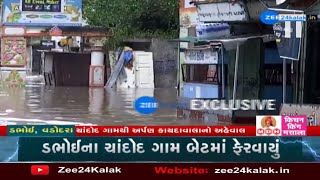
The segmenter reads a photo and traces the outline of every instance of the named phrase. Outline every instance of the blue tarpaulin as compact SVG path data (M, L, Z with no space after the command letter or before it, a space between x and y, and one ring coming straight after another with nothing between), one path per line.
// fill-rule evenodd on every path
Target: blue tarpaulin
M126 63L133 59L133 55L132 51L125 51L124 54L124 59L125 63Z
M116 65L115 65L111 74L105 86L108 88L112 88L116 82L119 76L122 76L122 78L126 78L126 73L124 69L123 68L124 65L130 61L133 60L133 53L132 49L128 47L124 47L124 49L118 50L121 53L117 60Z

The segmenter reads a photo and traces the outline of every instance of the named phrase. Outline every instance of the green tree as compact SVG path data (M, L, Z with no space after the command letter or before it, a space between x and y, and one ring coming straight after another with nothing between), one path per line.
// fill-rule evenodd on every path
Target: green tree
M123 40L131 38L174 38L178 37L179 25L179 0L83 0L83 10L84 16L89 25L96 26L109 27L113 35L108 41L107 44L110 48L113 48L121 43Z

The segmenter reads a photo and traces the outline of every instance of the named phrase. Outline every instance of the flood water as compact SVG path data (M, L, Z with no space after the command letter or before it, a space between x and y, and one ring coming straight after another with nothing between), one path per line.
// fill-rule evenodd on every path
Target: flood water
M126 89L115 91L108 91L104 88L72 87L56 87L44 86L42 82L34 81L28 81L25 87L0 87L0 125L73 125L77 124L84 125L204 125L203 121L194 121L179 119L177 117L177 112L175 108L160 109L155 113L151 115L142 115L135 111L133 104L136 99L142 96L154 96L159 102L166 103L171 102L176 103L176 89ZM16 162L18 159L18 143L19 137L0 137L0 162Z
M4 125L25 124L62 124L60 125L75 124L114 125L201 125L205 122L178 119L176 109L174 108L159 109L155 114L149 115L142 115L135 111L133 104L136 99L142 96L153 96L160 102L176 102L176 89L126 89L115 91L107 90L103 88L73 87L55 87L45 86L39 82L29 81L25 87L5 87L0 88L0 124Z
M133 104L136 99L142 96L154 96L160 102L176 102L176 89L141 89L135 90L131 89L127 89L120 91L108 91L103 88L71 87L50 87L34 82L29 82L26 87L18 88L0 88L0 125L31 124L41 124L64 125L80 124L93 125L214 125L214 122L206 121L185 120L177 118L176 109L160 109L155 114L149 115L142 115L134 111ZM18 159L18 143L19 137L0 137L0 162L16 162ZM320 158L318 154L310 154L310 146L315 152L319 152L320 147L319 140L315 138L305 139L309 146L303 148L303 152L311 159L318 157Z

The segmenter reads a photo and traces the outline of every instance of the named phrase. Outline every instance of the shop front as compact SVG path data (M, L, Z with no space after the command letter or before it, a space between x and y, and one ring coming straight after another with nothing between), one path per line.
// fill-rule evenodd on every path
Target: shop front
M266 91L271 90L264 85L265 75L264 71L265 67L265 44L275 41L274 36L270 35L265 35L261 36L230 37L226 39L209 40L205 42L210 48L211 52L216 52L206 56L217 60L216 64L212 63L190 64L189 60L192 55L189 51L192 50L198 52L194 54L201 56L203 50L197 46L186 50L183 62L181 66L183 78L180 91L180 101L187 102L193 99L214 99L232 101L240 99L267 99ZM238 111L232 110L192 111L185 107L178 109L178 115L186 119L191 119L209 121L217 123L251 123L255 120L255 116L264 112L258 111ZM275 92L281 95L281 87L279 92ZM196 44L201 42L192 42ZM278 106L280 108L281 100ZM277 112L268 112L272 114ZM202 59L198 57L196 59Z
M103 86L105 78L105 56L103 50L103 43L110 34L106 28L98 28L84 27L82 17L82 0L64 1L59 0L47 1L4 0L2 8L2 17L1 50L0 81L2 86L24 86L27 75L31 75L35 64L37 65L38 73L44 76L47 85ZM64 81L62 83L61 76Z
M31 68L32 56L32 47L30 44L30 39L27 34L36 32L37 33L41 32L45 27L62 26L71 26L80 27L82 24L82 0L68 1L55 0L53 1L36 1L38 2L21 0L4 0L2 4L2 17L1 52L1 84L4 86L20 86L24 85L26 77Z
M290 71L285 75L287 83L283 83L283 62L279 55L276 43L276 39L273 33L272 26L268 27L260 23L258 14L268 9L267 7L260 3L246 3L242 1L237 1L236 3L224 2L208 2L203 1L196 2L194 7L184 5L180 11L182 14L181 20L185 20L185 16L193 17L197 16L197 22L181 23L180 42L180 71L178 88L179 101L190 102L190 99L213 99L226 100L247 99L251 100L258 99L276 99L277 111L228 111L224 110L200 111L193 111L185 107L178 108L178 116L186 119L199 120L214 124L221 123L225 124L240 123L250 124L255 123L255 116L261 114L278 114L284 97L286 102L293 102L294 87ZM188 63L191 55L190 50L197 51L200 56L203 47L211 49L216 49L217 53L218 64L214 66L213 64L206 64L192 65ZM291 60L286 63L287 70L291 68ZM283 95L283 84L286 84L286 96ZM191 68L195 69L192 75ZM205 38L203 31L207 33ZM218 13L215 9L219 9Z
M103 48L104 42L110 35L108 29L95 27L62 27L61 28L55 27L50 29L48 28L41 33L35 33L31 36L40 38L49 37L49 40L40 40L41 45L38 50L41 54L41 72L44 76L46 85L55 86L82 86L103 87L106 79L106 70L109 66L105 66L106 62L105 53Z

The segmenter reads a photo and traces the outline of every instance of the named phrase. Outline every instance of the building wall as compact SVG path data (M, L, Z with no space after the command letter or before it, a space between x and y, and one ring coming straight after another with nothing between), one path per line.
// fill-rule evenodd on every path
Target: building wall
M151 45L151 50L153 53L154 67L155 87L158 88L173 88L177 86L177 70L178 48L178 44L174 42L170 42L165 40L153 39Z
M129 42L126 42L126 45L133 49L135 51L145 51L153 53L153 57L154 77L155 88L173 88L177 86L177 70L178 64L177 66L178 60L178 43L166 40L158 39L152 39L151 41L147 40L133 40ZM112 68L116 60L113 56L113 52L109 51L109 62Z

